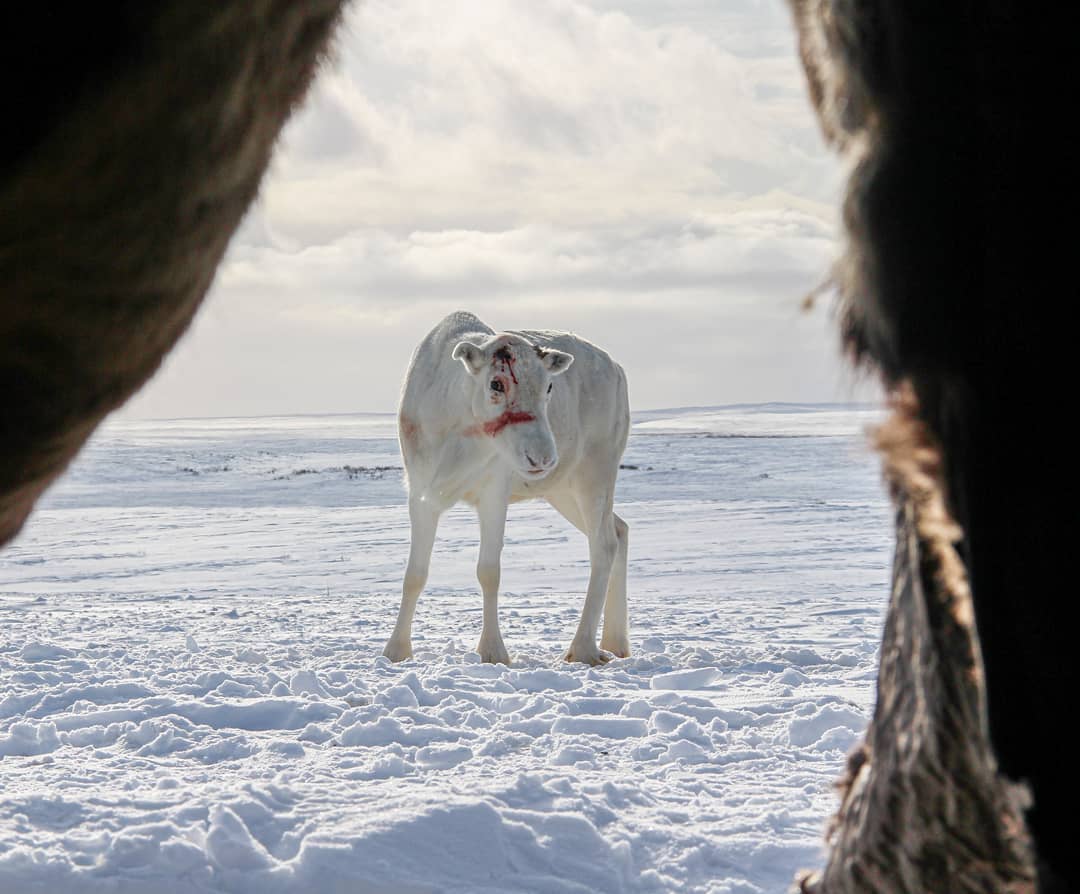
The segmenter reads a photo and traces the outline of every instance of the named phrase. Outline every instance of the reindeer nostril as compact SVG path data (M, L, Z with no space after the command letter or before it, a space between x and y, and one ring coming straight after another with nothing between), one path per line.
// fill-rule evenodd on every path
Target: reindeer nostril
M540 466L541 464L534 460L531 456L526 453L525 457L531 466L535 468Z

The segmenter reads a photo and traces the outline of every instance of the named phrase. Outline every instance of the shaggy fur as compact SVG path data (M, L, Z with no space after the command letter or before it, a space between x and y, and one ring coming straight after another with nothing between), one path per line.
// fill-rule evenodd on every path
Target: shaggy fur
M343 0L231 0L209 3L131 2L35 7L20 12L19 27L8 29L2 62L6 83L20 93L0 142L0 379L4 405L0 419L0 545L17 534L38 496L62 471L102 418L134 392L151 374L188 325L210 284L230 237L256 193L279 130L308 87L339 17Z
M864 742L850 755L839 812L827 833L832 855L823 874L802 879L802 892L849 894L857 892L1007 892L1029 894L1036 888L1031 848L1021 815L1028 798L1025 787L1010 785L997 772L986 729L985 693L968 579L956 548L962 533L945 508L941 476L941 450L922 422L911 389L901 388L895 397L892 417L876 434L897 515L897 540L892 592L882 644L875 715Z
M1065 718L1074 701L1069 660L1073 634L1053 606L1075 522L1052 523L1059 502L1076 515L1062 488L1071 477L1067 452L1040 434L1066 408L1072 333L1046 306L1059 291L1062 230L1040 226L1040 177L1055 157L1042 140L1034 102L1056 85L1042 61L1054 52L1037 37L1042 12L1017 2L943 3L926 0L792 0L807 80L826 135L850 165L844 212L848 248L834 270L845 343L856 364L877 370L901 409L882 434L887 474L898 513L898 546L877 705L858 773L848 791L834 832L831 862L814 891L1023 890L1034 873L1014 783L1024 783L1031 795L1025 821L1034 841L1040 891L1066 890L1071 823L1064 818L1077 797Z

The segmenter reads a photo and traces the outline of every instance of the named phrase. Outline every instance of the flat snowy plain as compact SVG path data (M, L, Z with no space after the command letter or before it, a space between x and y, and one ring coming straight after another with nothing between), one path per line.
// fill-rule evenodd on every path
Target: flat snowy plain
M478 664L481 601L474 576L478 531L471 511L461 506L444 517L414 635L415 660L393 666L379 656L394 619L409 537L393 416L375 415L109 423L97 436L0 560L0 888L1 894L113 894L441 892L784 892L796 870L822 864L821 832L836 803L832 785L870 714L891 554L890 511L862 430L878 416L873 410L832 406L762 406L637 413L619 484L617 509L629 523L632 656L595 669L560 662L579 615L588 571L586 541L543 502L514 505L508 522L500 609L513 667Z

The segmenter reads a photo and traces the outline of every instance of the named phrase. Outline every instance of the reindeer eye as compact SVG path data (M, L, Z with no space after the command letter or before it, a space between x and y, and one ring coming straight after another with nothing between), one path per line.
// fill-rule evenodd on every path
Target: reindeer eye
M553 383L549 383L549 385L547 391L549 393L551 392L553 385Z
M501 381L497 379L491 380L490 386L491 390L500 393L504 392L504 387Z

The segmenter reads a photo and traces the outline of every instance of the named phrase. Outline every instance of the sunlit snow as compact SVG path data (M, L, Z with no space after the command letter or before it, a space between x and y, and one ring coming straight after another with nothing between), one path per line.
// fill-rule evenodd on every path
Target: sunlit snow
M99 434L0 560L0 886L2 894L366 892L782 892L798 869L821 865L821 832L836 803L832 786L870 714L890 555L890 512L862 431L878 414L862 407L766 405L637 414L621 475L616 508L630 524L630 591L633 656L593 669L561 662L580 611L589 566L585 540L544 503L515 504L508 520L500 610L512 667L478 664L481 602L474 575L478 534L472 511L460 506L444 518L414 631L415 660L393 666L379 655L392 626L409 539L393 416L375 415L111 423Z

